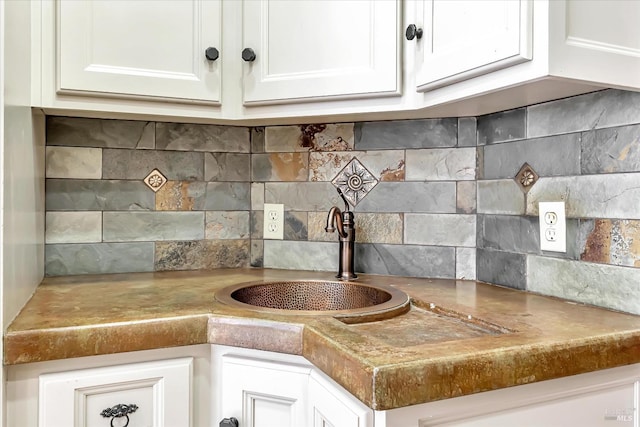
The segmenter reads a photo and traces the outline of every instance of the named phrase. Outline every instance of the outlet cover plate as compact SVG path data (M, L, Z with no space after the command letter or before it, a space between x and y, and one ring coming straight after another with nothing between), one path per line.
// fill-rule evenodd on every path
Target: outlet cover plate
M284 204L272 204L264 203L264 217L263 238L266 239L283 240L284 234Z
M542 251L562 252L566 252L566 227L565 202L539 202L539 209L540 239L540 247Z

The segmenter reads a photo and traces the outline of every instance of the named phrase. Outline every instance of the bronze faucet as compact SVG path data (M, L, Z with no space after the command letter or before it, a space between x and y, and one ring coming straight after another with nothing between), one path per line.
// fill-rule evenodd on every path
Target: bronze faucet
M337 206L333 206L329 211L327 221L326 232L333 232L337 230L339 237L339 264L337 278L341 280L350 280L358 278L354 271L354 253L355 231L354 214L350 211L349 204L345 198L341 190L337 189L340 196L343 200L345 204L345 209L341 212Z

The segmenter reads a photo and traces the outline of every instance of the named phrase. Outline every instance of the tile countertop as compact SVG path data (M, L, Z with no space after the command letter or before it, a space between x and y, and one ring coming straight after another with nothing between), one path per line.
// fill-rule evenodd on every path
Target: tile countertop
M236 308L214 301L215 291L227 285L260 280L334 279L330 273L258 269L231 269L211 271L121 274L46 278L9 328L5 336L4 363L8 365L66 358L208 343L254 348L302 355L374 410L389 409L640 362L640 317L577 304L473 281L463 281L362 275L357 282L390 285L407 293L415 304L409 312L389 320L350 325L328 316L279 315Z

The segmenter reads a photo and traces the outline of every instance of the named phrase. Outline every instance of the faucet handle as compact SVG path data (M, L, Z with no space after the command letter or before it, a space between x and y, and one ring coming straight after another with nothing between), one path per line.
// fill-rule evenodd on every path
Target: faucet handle
M339 195L342 199L345 205L345 209L344 210L345 212L349 212L350 210L350 206L346 198L341 190L341 189L336 187L336 189Z

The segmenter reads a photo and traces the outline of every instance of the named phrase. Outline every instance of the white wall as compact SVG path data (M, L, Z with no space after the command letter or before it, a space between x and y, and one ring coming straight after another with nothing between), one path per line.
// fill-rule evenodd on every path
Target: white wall
M0 87L2 91L0 102L0 180L0 240L2 244L0 250L0 291L2 332L8 325L31 295L43 276L44 265L44 116L40 113L33 115L30 107L31 89L31 47L31 1L0 1ZM1 424L5 426L4 370L0 374L2 406ZM2 349L0 340L0 355Z

